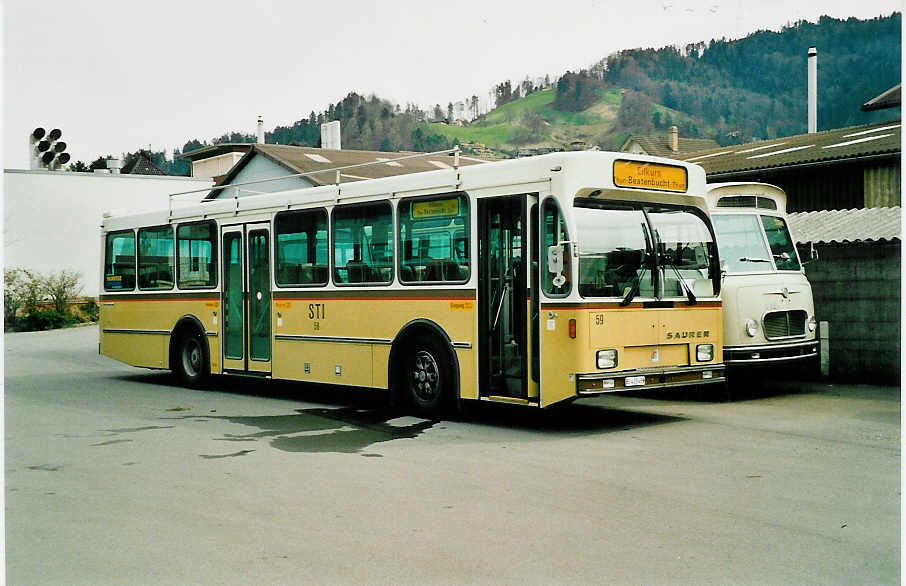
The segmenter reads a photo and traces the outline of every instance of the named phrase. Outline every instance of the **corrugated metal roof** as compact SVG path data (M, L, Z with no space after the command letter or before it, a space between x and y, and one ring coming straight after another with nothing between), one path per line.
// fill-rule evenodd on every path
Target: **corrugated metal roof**
M873 208L803 212L792 213L788 214L790 229L795 240L801 243L839 243L869 241L888 241L901 239L901 207L890 207L888 208Z
M346 182L386 177L426 171L435 171L441 168L452 168L453 157L449 155L439 155L405 158L419 153L348 150L332 150L310 147L303 147L283 145L253 144L248 152L235 164L217 185L229 185L238 173L254 156L261 155L282 166L292 173L305 174L307 179L316 185L332 184L336 179L335 172L316 173L318 171L369 163L367 166L358 167L341 172L341 181ZM477 158L460 155L460 166L466 166L486 162ZM215 198L218 190L209 193L208 198Z
M887 122L786 137L703 151L680 157L684 161L696 163L704 167L709 177L744 171L822 162L875 155L899 155L901 150L901 122L897 120Z
M378 178L425 171L434 171L440 168L452 167L453 157L448 155L439 155L405 159L399 160L395 166L390 164L396 159L418 153L409 153L351 150L330 150L311 147L302 147L279 145L255 144L252 152L256 151L298 173L307 173L365 163L378 163L372 165L351 169L348 174L343 172L342 181ZM321 173L308 176L310 180L319 185L333 183L335 179L335 173ZM460 156L460 162L462 166L483 162L477 159ZM234 169L241 166L238 162Z

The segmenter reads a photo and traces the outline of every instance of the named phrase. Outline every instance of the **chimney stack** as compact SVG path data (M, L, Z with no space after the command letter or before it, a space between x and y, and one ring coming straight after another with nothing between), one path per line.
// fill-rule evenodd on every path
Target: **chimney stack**
M321 126L321 148L329 150L341 150L341 140L340 123L337 119L328 123L323 123Z
M808 48L808 133L817 133L817 50L814 46Z
M679 151L678 142L678 127L674 125L669 128L669 144L670 148L673 153L677 153Z
M259 115L257 122L257 144L265 144L265 135L262 116Z

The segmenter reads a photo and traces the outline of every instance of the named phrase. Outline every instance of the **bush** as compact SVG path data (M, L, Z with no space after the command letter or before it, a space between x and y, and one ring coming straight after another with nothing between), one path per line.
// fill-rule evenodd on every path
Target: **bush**
M93 300L89 300L82 308L82 311L88 321L93 322L97 322L99 319L99 306L97 302Z
M19 320L19 328L25 331L41 331L51 329L55 329L78 322L78 319L68 313L60 312L53 310L36 310L27 314L23 319Z

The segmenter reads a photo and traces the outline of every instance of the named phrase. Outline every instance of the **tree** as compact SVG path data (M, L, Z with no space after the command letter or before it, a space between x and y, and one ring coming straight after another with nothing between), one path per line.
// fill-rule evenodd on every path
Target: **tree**
M50 299L54 306L54 310L60 313L65 313L67 304L75 299L81 294L83 287L80 282L81 276L80 272L64 269L59 272L50 274L40 280L42 290Z
M108 157L104 157L99 157L95 160L89 165L90 170L101 169L105 169L107 168L106 164L107 158L109 158L109 154Z
M42 278L37 274L26 269L18 268L4 269L4 319L6 327L10 327L16 323L16 316L19 311L33 311L42 299Z
M17 312L22 308L23 302L23 289L24 275L22 269L12 268L4 270L4 323L6 327L10 327L15 324Z
M628 130L641 131L647 131L652 129L652 117L651 113L652 107L651 101L645 93L628 90L623 96L618 114L618 120L621 127Z
M545 120L537 110L526 109L523 114L521 120L523 124L531 133L531 138L536 140L539 139L542 132L545 126Z
M435 104L433 111L433 118L435 121L439 121L443 119L443 112L440 105L439 104Z
M453 103L449 102L447 106L447 122L452 124L453 120Z

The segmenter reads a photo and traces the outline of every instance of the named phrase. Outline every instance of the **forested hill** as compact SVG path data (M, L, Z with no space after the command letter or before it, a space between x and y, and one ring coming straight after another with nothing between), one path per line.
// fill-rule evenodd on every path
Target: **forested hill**
M670 125L678 125L682 137L713 138L724 145L802 133L807 130L807 47L818 48L819 130L900 118L900 108L870 113L860 112L860 105L901 81L901 12L889 16L866 20L822 17L815 23L800 21L778 31L759 31L737 40L718 39L679 47L624 50L604 58L582 70L540 80L503 81L494 87L495 108L477 118L451 125L453 104L435 106L429 112L410 104L404 108L375 96L365 97L353 92L321 113L311 112L290 126L279 126L265 135L268 143L320 146L320 123L340 119L344 149L432 151L462 144L465 149L512 157L520 150L550 150L582 145L618 150L629 133L664 134ZM234 132L208 141L193 139L171 154L152 153L155 162L170 174L188 174L188 163L175 157L208 144L227 142L254 142L254 134ZM472 96L463 100L473 112L479 98Z
M870 20L821 18L817 23L802 22L778 32L760 31L738 40L721 40L687 46L682 53L676 48L651 49L624 51L609 57L597 66L608 84L627 87L643 92L654 101L703 120L710 126L739 131L741 140L795 134L807 131L807 78L806 55L808 47L815 46L818 51L818 99L819 129L837 128L874 121L873 117L860 111L860 105L899 82L901 77L901 13Z

